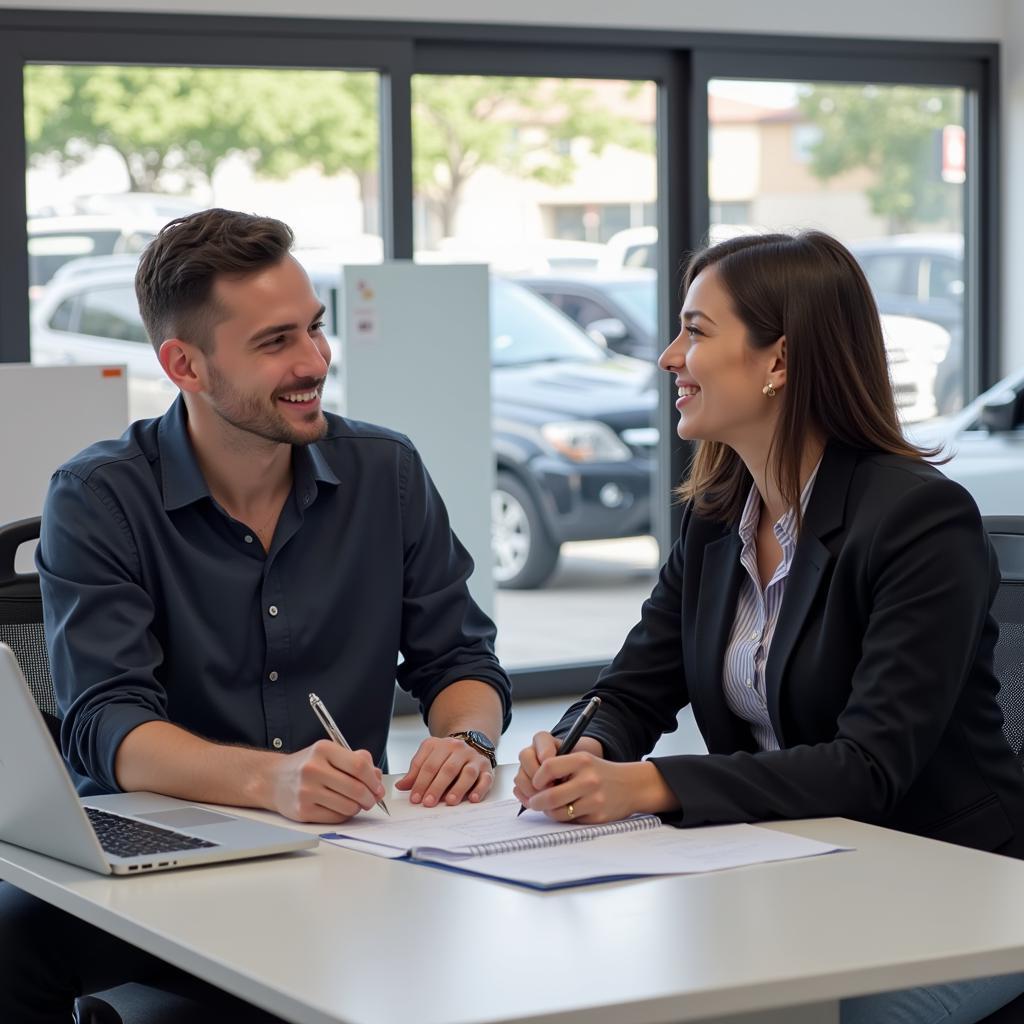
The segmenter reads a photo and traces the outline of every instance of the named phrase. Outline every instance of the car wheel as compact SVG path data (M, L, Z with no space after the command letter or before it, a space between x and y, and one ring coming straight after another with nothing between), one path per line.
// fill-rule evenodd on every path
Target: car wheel
M530 589L542 586L553 572L559 558L559 546L548 537L535 501L525 486L512 473L498 472L491 502L491 531L494 579L501 589Z

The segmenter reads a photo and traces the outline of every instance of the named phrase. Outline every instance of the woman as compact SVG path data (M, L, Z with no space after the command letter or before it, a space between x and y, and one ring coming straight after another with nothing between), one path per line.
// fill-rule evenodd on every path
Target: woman
M998 584L998 568L973 500L903 439L897 419L878 313L867 282L850 252L824 233L738 237L698 253L688 267L680 333L658 360L678 385L679 437L700 442L681 495L685 502L681 531L638 623L592 692L521 753L514 794L525 804L561 821L599 822L651 811L680 826L840 815L1011 856L1024 857L1024 777L1003 736L992 664L997 627L989 612ZM975 1022L1024 991L1024 975L845 1001L842 1022ZM710 753L641 761L689 703ZM604 702L573 753L557 757L558 740L594 693Z

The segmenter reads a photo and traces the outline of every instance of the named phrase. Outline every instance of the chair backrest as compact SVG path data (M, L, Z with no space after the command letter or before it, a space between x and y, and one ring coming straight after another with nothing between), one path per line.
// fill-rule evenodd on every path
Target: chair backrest
M998 558L1001 582L992 610L1000 631L995 650L994 669L1001 686L998 699L1004 715L1004 731L1013 751L1024 767L1024 517L984 516L983 521Z
M60 722L49 665L43 625L42 602L38 577L35 573L18 573L15 568L16 553L20 546L39 537L41 518L33 517L0 527L0 639L12 649L54 739L59 744Z

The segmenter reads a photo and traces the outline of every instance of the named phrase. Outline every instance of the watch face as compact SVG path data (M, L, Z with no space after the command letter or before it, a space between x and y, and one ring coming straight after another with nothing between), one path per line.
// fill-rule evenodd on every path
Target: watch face
M489 751L493 752L495 748L493 744L486 735L478 731L472 730L466 733L473 743Z

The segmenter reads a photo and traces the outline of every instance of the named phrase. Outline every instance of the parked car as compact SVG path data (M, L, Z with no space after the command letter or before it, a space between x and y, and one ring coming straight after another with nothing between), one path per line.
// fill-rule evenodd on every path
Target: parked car
M945 474L964 485L974 498L983 515L1024 515L1024 368L1004 378L957 413L908 430L908 437L916 443L930 447L941 446L945 454L953 457L940 467Z
M500 587L521 588L541 585L554 571L562 542L642 535L651 532L650 492L659 433L652 424L658 402L653 369L648 363L611 354L545 302L509 280L491 278L492 345L492 425L497 475L492 507L492 539L495 577Z
M657 267L658 229L652 225L621 230L610 237L597 269L612 272L627 268L648 268L654 271ZM761 232L765 229L746 224L727 224L718 223L710 225L707 237L711 245L733 237Z
M517 277L516 281L544 298L593 336L599 337L614 351L653 361L664 346L657 334L655 271L646 269L623 269L618 271ZM951 344L949 332L938 325L919 318L883 314L881 318L897 407L904 422L915 422L936 416L935 391L936 366L942 362Z
M654 271L657 267L657 248L658 230L653 225L624 229L611 236L605 246L605 250L597 269L604 271L616 271L625 268L648 268Z
M963 405L964 278L963 258L964 243L962 234L922 234L893 235L877 240L852 243L850 249L861 264L874 293L880 312L918 318L938 324L950 333L951 340L946 353L939 363L936 376L936 405L940 414L951 414Z
M615 271L546 274L516 276L515 281L544 298L592 336L617 353L651 361L657 358L662 346L658 343L656 273L649 269L624 269Z
M76 215L53 217L30 217L27 222L29 266L29 297L32 302L40 297L43 289L59 268L69 261L86 257L125 253L138 254L156 234L168 218L146 215Z
M525 588L541 586L554 571L562 542L638 535L650 532L650 493L658 435L652 421L657 399L651 365L611 354L544 301L512 282L494 278L491 285L492 419L496 482L492 505L494 573L500 587ZM32 352L35 363L120 363L128 365L130 411L133 419L162 414L178 392L162 372L143 327L132 287L137 256L112 256L71 261L56 274L32 313ZM338 263L298 252L326 306L328 334L336 332ZM330 338L335 354L324 394L324 407L341 412L340 364L336 340Z

